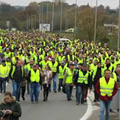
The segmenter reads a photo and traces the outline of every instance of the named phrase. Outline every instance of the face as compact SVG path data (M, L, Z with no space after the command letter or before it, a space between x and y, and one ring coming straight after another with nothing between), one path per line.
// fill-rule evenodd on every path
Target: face
M107 59L106 64L110 64L110 60L108 60Z
M4 98L4 100L7 104L8 103L12 102L12 98L8 95L7 94Z
M21 66L21 61L18 61L17 66Z
M47 65L46 67L45 65L45 69L48 70L49 70Z
M101 67L101 63L98 63L98 67Z
M111 74L110 75L110 71L106 70L108 71L105 71L105 78L109 79Z
M35 70L37 70L37 65L34 65L33 68Z
M74 65L70 65L70 69L73 70L74 69Z

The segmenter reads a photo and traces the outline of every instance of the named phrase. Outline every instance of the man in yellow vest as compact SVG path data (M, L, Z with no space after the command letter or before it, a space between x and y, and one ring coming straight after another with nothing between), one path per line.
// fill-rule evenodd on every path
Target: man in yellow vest
M79 65L79 70L76 75L75 79L74 83L75 81L76 89L76 105L79 105L81 101L81 103L82 105L85 101L85 94L89 86L91 90L91 86L92 88L90 73L89 72L86 64L81 65L80 63Z
M32 103L34 103L34 100L37 104L38 103L39 93L39 89L40 75L40 71L38 67L39 66L35 64L34 63L33 68L32 67L29 74L30 82L30 98Z
M74 63L69 63L69 67L66 67L66 70L64 76L64 81L63 79L65 86L66 84L66 89L67 99L68 101L73 100L71 98L73 85L73 81L74 69Z
M96 86L96 91L99 95L100 103L100 120L104 120L104 112L106 109L106 120L109 120L110 103L111 103L113 97L116 93L118 88L117 85L116 81L111 77L111 71L107 69L107 70L104 71L104 77L101 77L97 83Z
M0 64L0 90L1 94L3 91L5 94L6 90L6 82L8 81L9 73L9 67L6 65L5 60L2 60L2 64Z

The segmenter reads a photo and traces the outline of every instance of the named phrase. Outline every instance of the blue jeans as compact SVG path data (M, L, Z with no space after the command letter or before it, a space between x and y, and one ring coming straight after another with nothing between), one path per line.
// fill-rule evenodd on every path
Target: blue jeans
M2 90L5 94L6 90L6 80L4 80L2 84Z
M31 101L34 101L34 99L37 103L39 96L39 83L33 82L35 83L30 83L30 97Z
M80 86L76 86L76 102L80 102L81 92L82 91Z
M63 83L62 85L63 81L63 79L59 79L58 89L59 93L61 91L61 87L63 87Z
M76 102L80 102L80 99L83 104L85 96L86 87L84 86L76 86Z
M110 106L111 100L108 101L100 100L100 120L104 120L104 111L106 110L106 119L105 120L109 120L109 116Z
M15 96L17 101L19 101L20 95L20 91L21 83L19 82L14 81L12 82L13 92L13 96Z
M56 91L57 87L57 80L58 78L56 73L53 77L53 91Z
M67 100L70 100L71 99L72 91L73 86L69 85L66 85L66 90Z
M0 90L1 94L3 91L5 94L6 90L6 86L7 78L0 78Z

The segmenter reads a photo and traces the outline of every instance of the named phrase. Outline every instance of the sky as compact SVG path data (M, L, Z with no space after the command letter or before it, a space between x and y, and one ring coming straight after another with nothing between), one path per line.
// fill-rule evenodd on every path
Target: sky
M7 3L11 5L15 5L26 6L31 2L36 1L36 2L47 1L53 1L51 0L0 0L1 1ZM100 5L101 4L105 6L110 6L113 10L113 8L117 8L119 5L119 0L98 0L98 5ZM85 5L89 3L91 7L92 6L95 6L96 4L96 0L72 0L66 0L67 3L72 4L76 3L76 2L77 1L77 4L80 6L81 5Z

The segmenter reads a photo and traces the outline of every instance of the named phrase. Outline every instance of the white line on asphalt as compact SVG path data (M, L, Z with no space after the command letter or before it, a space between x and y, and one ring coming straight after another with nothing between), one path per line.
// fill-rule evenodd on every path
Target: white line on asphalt
M88 97L89 95L87 103L88 105L87 111L86 112L82 118L79 119L81 120L86 120L92 115L93 107L91 101L89 97L93 97L91 93L91 96L89 93Z

